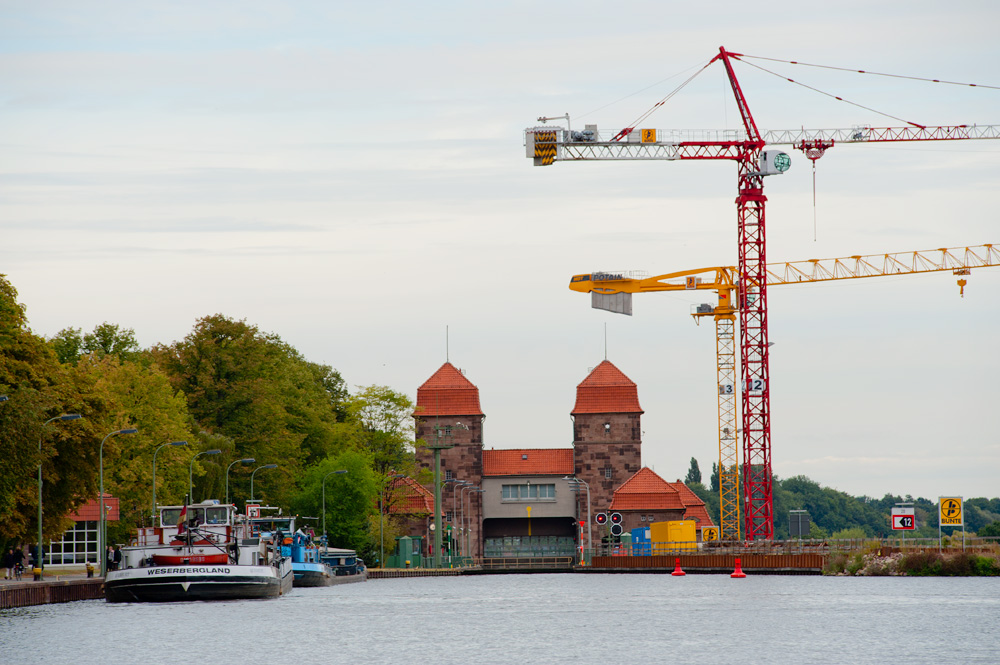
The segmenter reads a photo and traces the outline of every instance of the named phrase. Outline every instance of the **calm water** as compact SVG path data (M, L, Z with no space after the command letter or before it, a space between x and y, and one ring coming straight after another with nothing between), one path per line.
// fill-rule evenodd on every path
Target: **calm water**
M1000 579L841 578L756 576L741 580L702 575L575 575L565 574L383 580L319 589L299 589L277 600L149 605L91 601L0 611L0 664L117 664L356 663L396 663L438 665L457 663L667 663L908 663L1000 663Z

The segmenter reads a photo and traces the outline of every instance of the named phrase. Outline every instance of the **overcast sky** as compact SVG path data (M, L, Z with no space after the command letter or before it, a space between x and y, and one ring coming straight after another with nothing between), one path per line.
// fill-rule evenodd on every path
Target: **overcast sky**
M1000 87L1000 9L994 2L826 3L761 3L563 2L167 2L0 2L0 269L19 291L34 332L48 337L69 326L91 330L106 320L134 330L143 346L183 339L200 317L220 312L277 334L312 361L333 365L352 386L384 384L411 395L446 359L446 325L450 332L450 358L480 389L487 447L569 447L575 387L598 362L606 356L637 383L643 409L643 462L668 480L683 478L693 455L707 477L717 453L714 326L693 324L690 305L715 299L711 293L637 295L632 318L591 310L588 297L567 290L570 275L602 269L642 269L652 274L736 263L736 165L728 162L562 163L539 169L524 157L522 132L541 116L571 115L573 126L626 127L717 53L720 46L748 55ZM962 299L951 273L778 287L769 290L773 469L781 478L801 474L851 494L1000 495L1000 353L1000 268L974 271ZM766 181L768 262L1000 243L995 200L1000 172L1000 141L835 146L817 163L815 239L811 164L791 149L792 170ZM755 61L768 69L873 110L848 105L737 62L736 72L760 129L901 125L877 112L925 125L1000 124L1000 91ZM736 129L741 122L722 68L717 62L642 125L664 129Z

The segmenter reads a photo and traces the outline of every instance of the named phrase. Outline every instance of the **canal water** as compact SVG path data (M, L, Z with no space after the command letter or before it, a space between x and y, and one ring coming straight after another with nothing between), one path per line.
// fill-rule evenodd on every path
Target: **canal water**
M1000 578L857 578L753 576L737 581L721 575L538 574L394 579L295 591L276 600L162 604L108 604L103 601L87 601L0 611L0 663L62 665L141 663L151 665L278 663L390 663L430 665L510 663L639 663L774 664L1000 663Z

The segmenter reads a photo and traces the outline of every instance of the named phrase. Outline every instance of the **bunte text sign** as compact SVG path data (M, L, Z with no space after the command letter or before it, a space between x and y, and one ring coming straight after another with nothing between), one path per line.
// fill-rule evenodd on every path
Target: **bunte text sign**
M962 497L939 497L939 522L941 526L964 526L963 501Z

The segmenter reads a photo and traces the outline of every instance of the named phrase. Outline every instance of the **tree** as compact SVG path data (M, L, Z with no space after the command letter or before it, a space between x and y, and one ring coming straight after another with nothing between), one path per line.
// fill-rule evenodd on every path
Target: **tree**
M367 455L359 450L348 450L320 462L305 472L302 490L293 503L294 510L301 515L316 516L315 530L318 535L322 535L322 502L323 478L326 478L326 527L330 546L354 549L360 553L370 549L373 542L368 529L369 517L376 512L377 500L377 483ZM344 474L334 473L344 469Z
M413 438L414 428L412 417L414 406L409 397L386 386L373 385L363 388L350 399L349 406L350 414L360 427L361 444L371 457L373 468L380 477L387 477L391 472L408 473L412 471L415 463Z
M1000 538L1000 521L995 521L981 528L976 534L978 537L985 538Z
M50 418L66 413L89 413L89 407L73 389L52 348L28 328L25 307L17 301L17 291L4 275L0 275L0 393L10 398L0 406L0 533L15 540L33 542L37 537L35 517L38 509L37 470L42 465L45 536L58 536L66 522L65 516L86 499L73 492L71 482L94 473L96 457L88 456L94 438L86 422L42 425Z
M279 469L255 478L255 494L262 494L272 504L287 506L298 492L297 484L304 468L354 445L354 429L348 423L338 427L337 409L343 402L342 379L329 367L309 363L295 350L275 335L261 332L255 326L217 314L200 319L186 339L168 346L156 346L151 350L156 362L167 373L174 388L186 396L189 410L202 431L231 440L233 458L254 457L259 464L278 463ZM241 488L234 493L235 497L247 497ZM206 488L200 485L196 493L202 497ZM204 482L213 482L211 473Z
M81 329L70 327L59 331L49 342L61 363L75 366L81 356L91 354L101 357L114 356L121 360L133 360L137 358L141 350L132 329L124 329L116 324L105 322L96 327L92 333L83 334Z
M710 489L714 492L718 492L720 488L720 478L719 467L717 463L713 462L712 466L712 470L710 478Z
M697 461L693 456L690 461L690 466L685 479L685 484L697 483L701 483L702 476Z

